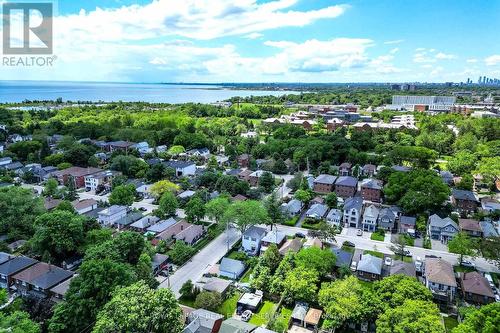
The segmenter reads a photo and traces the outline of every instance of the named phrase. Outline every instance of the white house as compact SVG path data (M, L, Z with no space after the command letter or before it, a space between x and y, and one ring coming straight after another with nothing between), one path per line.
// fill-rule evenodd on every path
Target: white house
M106 170L104 171L88 175L85 176L85 189L88 191L96 191L100 185L104 186L105 184L109 184L113 178L114 177L121 173L114 171L110 170Z
M360 223L362 211L363 201L361 197L353 197L346 200L344 206L344 210L343 215L344 225L347 226L357 228Z
M325 215L328 209L326 205L322 204L314 204L307 210L306 215L307 218L316 219L322 219Z
M192 149L186 152L189 156L205 158L205 159L209 157L210 155L210 150L207 148L195 148L197 149Z
M117 221L127 216L127 207L125 206L114 205L109 207L98 213L98 222L103 225L106 226L111 226Z
M153 149L148 146L150 145L146 142L140 142L135 144L130 148L134 148L142 155L144 155L148 153L152 153L153 151Z
M165 167L169 167L175 169L175 172L177 177L190 176L194 176L196 172L196 167L195 163L188 161L169 161L165 162Z
M254 226L252 226L244 232L242 236L242 245L243 249L246 253L251 255L255 255L259 253L262 240L266 234L266 229Z
M379 213L379 209L374 206L375 205L370 205L365 211L363 215L363 220L362 227L364 231L374 232L376 229Z
M326 218L327 223L328 223L335 226L340 227L342 222L342 217L343 215L341 210L337 209L331 209L328 214Z
M76 200L72 202L72 205L76 212L81 215L91 211L98 208L98 204L96 200L92 199L85 199L83 200Z

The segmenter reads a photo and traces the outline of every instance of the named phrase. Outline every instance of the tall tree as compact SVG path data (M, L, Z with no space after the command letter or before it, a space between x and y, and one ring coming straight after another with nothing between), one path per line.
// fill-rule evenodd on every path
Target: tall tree
M396 239L393 246L391 244L390 248L394 253L401 256L401 260L403 260L404 259L406 247L408 246L408 241L406 237L406 235L400 234L396 237Z
M444 326L441 321L441 316L438 308L433 302L418 300L406 300L402 305L394 308L390 308L378 317L376 324L377 326L376 333L391 333L395 332L416 333L446 333Z
M425 286L416 279L405 275L392 275L374 283L373 290L378 296L386 309L403 305L405 300L415 300L432 301L432 294Z
M463 261L464 256L476 257L476 253L477 245L474 240L469 237L465 232L460 232L452 238L448 243L448 248L451 253L459 254L459 264L461 265Z
M96 323L93 332L98 333L126 332L149 333L179 333L183 330L183 325L180 320L182 313L172 292L168 289L163 289L153 290L148 285L141 281L126 287L120 288L114 293L112 298L98 314Z
M177 199L172 192L164 192L159 201L159 206L155 213L158 217L163 218L174 216L179 205Z
M207 203L205 207L206 209L206 213L208 217L214 220L218 223L220 223L223 217L225 212L228 208L230 206L230 202L228 198L224 196L220 196L220 197L213 199Z
M112 191L109 197L109 203L112 205L122 205L129 206L133 204L135 198L136 192L135 186L131 184L127 185L124 185L118 186L112 190Z
M223 217L223 221L227 223L234 223L239 230L243 233L252 225L265 223L268 221L268 217L267 212L261 202L252 200L248 200L246 201L242 201L236 202L229 206Z
M194 197L189 200L185 207L186 217L189 222L195 222L197 223L205 217L205 215L206 211L204 202L198 197Z
M467 333L471 332L480 333L498 333L500 326L500 303L496 302L491 304L486 305L467 313L463 321L456 327L452 331L452 333Z
M28 313L20 311L16 311L10 314L0 312L0 332L23 333L38 333L42 331L39 324L31 320Z

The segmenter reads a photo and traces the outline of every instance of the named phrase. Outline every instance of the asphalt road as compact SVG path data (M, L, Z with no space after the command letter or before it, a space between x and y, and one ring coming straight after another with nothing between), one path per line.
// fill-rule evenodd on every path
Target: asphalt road
M207 268L215 264L225 256L228 248L227 244L229 240L230 247L234 245L240 238L240 233L235 229L229 229L229 239L228 237L225 232L212 241L190 260L184 265L177 269L170 277L170 279L165 278L165 280L160 284L159 288L170 288L178 298L180 297L179 290L186 281L190 280L194 283L200 279Z

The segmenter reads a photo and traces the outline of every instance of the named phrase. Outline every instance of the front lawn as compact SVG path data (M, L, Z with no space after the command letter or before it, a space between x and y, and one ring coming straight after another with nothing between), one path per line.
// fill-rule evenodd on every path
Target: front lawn
M235 292L230 298L226 299L220 307L217 312L218 313L225 316L227 320L227 318L231 318L235 312L236 311L237 303L240 297L241 297L241 293L237 292Z
M384 241L385 237L385 232L382 230L377 230L371 234L371 240L380 241Z
M194 299L190 299L182 297L180 298L179 299L179 303L186 306L193 308L195 308L194 304L195 302L195 300Z
M301 227L303 228L315 230L317 230L321 227L322 223L321 224L322 220L318 220L307 218L302 222Z
M290 219L283 222L282 224L288 226L295 226L297 222L299 217L297 216L295 217L294 217Z
M257 326L261 326L265 324L267 324L274 314L276 307L275 303L274 303L270 301L265 301L258 312L252 315L252 316L249 322Z
M369 254L376 257L383 259L384 258L384 254L380 252L376 251L366 250L362 253L364 254L366 254L364 255Z

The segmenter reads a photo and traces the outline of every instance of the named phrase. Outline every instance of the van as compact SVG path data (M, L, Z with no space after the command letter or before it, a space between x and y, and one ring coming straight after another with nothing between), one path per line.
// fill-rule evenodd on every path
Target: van
M485 273L484 276L487 280L488 281L491 288L495 289L495 285L491 276L490 273Z

